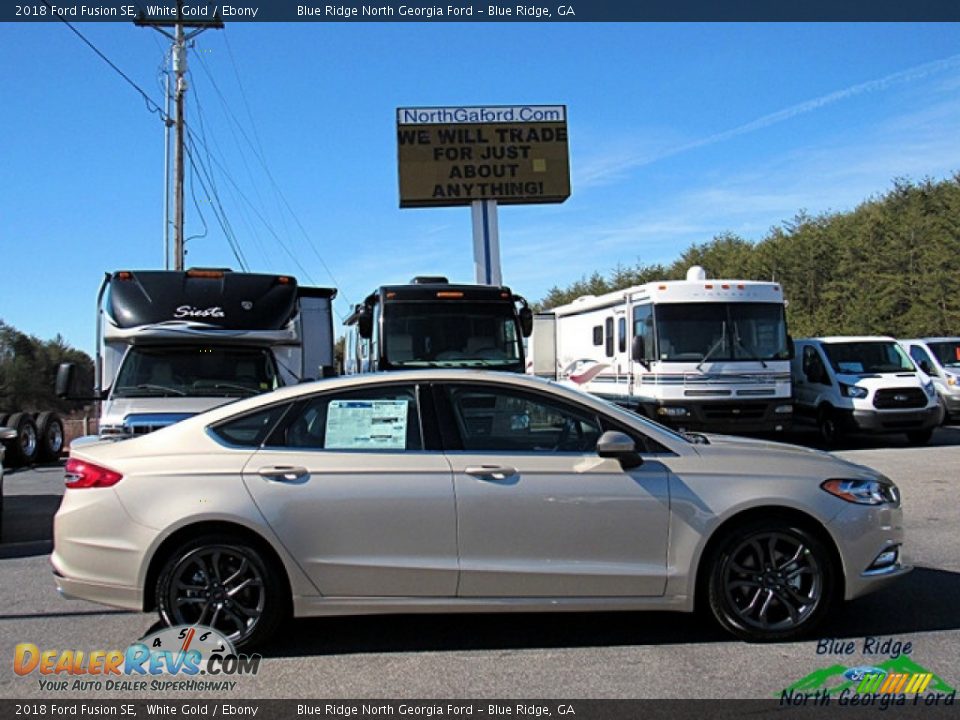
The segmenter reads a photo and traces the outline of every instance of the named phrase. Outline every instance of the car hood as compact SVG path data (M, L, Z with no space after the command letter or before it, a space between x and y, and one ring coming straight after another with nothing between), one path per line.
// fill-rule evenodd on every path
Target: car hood
M718 469L723 469L728 462L741 470L747 466L761 474L781 473L785 475L814 475L823 479L830 476L874 478L880 474L871 468L853 463L823 451L785 443L735 436L707 435L710 444L698 444L693 447L700 456Z

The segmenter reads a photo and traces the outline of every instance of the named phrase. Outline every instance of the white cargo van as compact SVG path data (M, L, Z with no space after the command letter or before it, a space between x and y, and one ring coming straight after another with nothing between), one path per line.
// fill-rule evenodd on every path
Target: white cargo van
M960 337L929 337L920 339L904 340L900 341L918 367L931 378L944 406L946 414L955 418L960 415Z
M905 433L912 444L924 444L929 440L935 427L942 421L943 411L932 382L920 372L898 343L891 337L824 337L796 340L796 353L792 363L793 394L796 420L814 420L824 442L832 445L846 432Z

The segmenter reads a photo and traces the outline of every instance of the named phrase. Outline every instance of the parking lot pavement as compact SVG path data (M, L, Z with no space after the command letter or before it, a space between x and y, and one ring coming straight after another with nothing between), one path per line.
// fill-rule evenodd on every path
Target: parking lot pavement
M841 607L822 629L822 637L855 641L855 655L817 654L817 641L753 646L732 640L704 618L682 614L658 613L447 615L306 619L290 623L267 651L258 675L239 678L233 697L419 697L580 697L770 697L797 680L829 665L877 665L888 657L863 653L866 637L912 644L910 659L956 687L960 686L960 533L960 503L956 503L956 487L960 480L960 428L939 428L930 447L910 447L898 437L853 440L836 454L882 471L897 482L902 491L908 540L906 552L918 568L896 585ZM52 517L62 492L62 468L55 466L10 472L6 482L7 501L0 555L0 698L56 697L39 687L37 676L19 678L10 669L15 644L29 641L41 648L122 649L156 624L153 614L119 612L90 603L61 599L55 592L48 561ZM152 694L123 691L110 695L131 698ZM794 436L813 443L812 436ZM180 693L200 697L205 693Z

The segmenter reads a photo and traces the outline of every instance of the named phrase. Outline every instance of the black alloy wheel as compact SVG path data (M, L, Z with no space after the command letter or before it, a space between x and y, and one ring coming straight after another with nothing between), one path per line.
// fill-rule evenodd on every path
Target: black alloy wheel
M721 544L713 558L708 590L711 609L720 623L739 638L752 641L772 641L792 639L809 633L824 617L833 601L836 587L834 561L822 543L811 533L800 527L764 522L731 534Z
M201 625L214 628L230 640L237 649L257 645L271 636L286 615L288 605L284 589L286 584L281 573L277 571L271 558L244 540L208 535L186 543L169 556L160 574L157 587L157 601L161 618L166 625Z

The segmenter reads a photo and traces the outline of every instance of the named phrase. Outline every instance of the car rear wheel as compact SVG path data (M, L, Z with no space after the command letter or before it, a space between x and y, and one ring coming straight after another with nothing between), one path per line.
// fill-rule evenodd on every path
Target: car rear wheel
M784 641L806 635L820 623L832 604L836 586L836 571L832 557L823 544L809 531L794 524L763 521L731 532L720 542L711 558L708 591L710 609L721 625L739 638L750 641Z
M236 648L251 647L262 643L272 635L287 614L286 582L270 557L244 539L210 535L189 541L177 548L167 559L159 576L156 595L161 620L168 625L202 625L214 628L229 639Z

